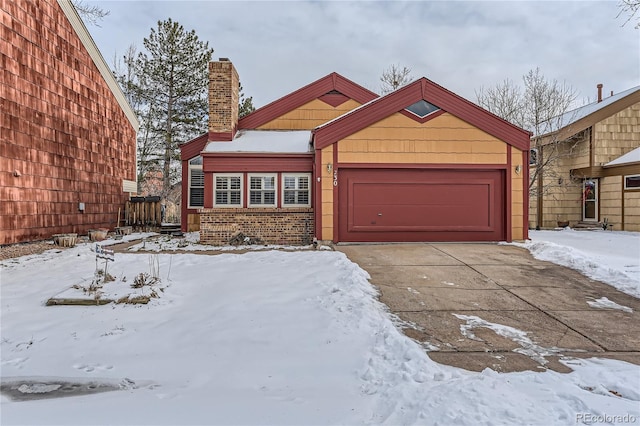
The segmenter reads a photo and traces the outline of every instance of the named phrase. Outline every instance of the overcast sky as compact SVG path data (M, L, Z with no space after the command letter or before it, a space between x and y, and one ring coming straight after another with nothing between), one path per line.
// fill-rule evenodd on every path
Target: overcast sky
M254 106L260 107L334 71L379 94L381 72L392 64L409 67L414 78L425 77L474 102L476 91L509 78L518 82L528 70L539 67L547 78L565 81L577 90L580 101L595 100L597 83L603 83L605 95L640 85L640 31L631 23L622 26L627 17L616 18L619 10L616 1L530 2L447 1L435 2L311 1L261 2L177 1L90 1L111 12L97 27L89 25L89 30L107 62L111 65L115 54L121 57L131 43L142 49L142 41L159 20L171 18L196 34L214 49L214 58L227 57L236 65L246 95L253 96Z

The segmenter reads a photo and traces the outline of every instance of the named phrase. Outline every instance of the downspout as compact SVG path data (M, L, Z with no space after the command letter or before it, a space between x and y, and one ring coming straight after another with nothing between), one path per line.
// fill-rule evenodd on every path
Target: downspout
M543 199L542 195L543 187L543 171L539 171L537 177L537 213L536 228L537 230L542 229L543 217ZM537 159L538 165L542 163L543 155L543 145L541 144L538 151Z
M310 144L314 153L313 170L312 174L313 186L314 190L313 195L314 203L313 207L314 221L314 235L313 242L317 244L317 241L322 240L322 189L321 174L322 170L321 163L321 150L315 147L315 134L312 130Z
M530 150L524 150L523 153L523 170L524 174L523 185L523 240L529 240L529 235L528 231L529 229L529 198L530 160Z

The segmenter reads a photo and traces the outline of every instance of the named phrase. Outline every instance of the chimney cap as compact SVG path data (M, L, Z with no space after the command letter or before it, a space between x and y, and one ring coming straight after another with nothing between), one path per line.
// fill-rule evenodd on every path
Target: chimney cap
M603 84L602 83L598 83L597 86L597 88L602 88L603 86ZM222 61L222 58L221 59Z
M219 58L219 61L224 62L228 62L230 61L229 58Z

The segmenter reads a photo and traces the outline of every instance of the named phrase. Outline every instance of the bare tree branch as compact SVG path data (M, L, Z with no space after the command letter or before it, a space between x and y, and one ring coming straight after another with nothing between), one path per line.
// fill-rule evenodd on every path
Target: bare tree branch
M640 15L640 5L640 0L620 0L618 4L619 9L620 9L616 17L617 18L623 15L629 15L625 21L622 25L623 26L630 22L635 18L637 14ZM640 17L639 15L638 20L635 26L636 29L640 29Z
M71 0L71 2L75 8L78 13L84 21L93 25L100 27L99 23L102 19L110 14L110 11L102 9L102 8L96 5L91 5L87 4L84 0Z
M412 77L410 76L411 70L405 66L401 67L398 65L393 64L387 69L383 71L380 81L382 82L381 91L382 94L386 94L391 92L407 84L412 81Z
M538 67L523 75L523 88L508 79L488 89L482 88L476 92L477 104L512 123L532 132L534 136L531 141L531 157L536 156L530 167L529 195L534 196L540 193L548 193L561 188L567 188L573 184L566 173L556 167L563 158L573 155L577 144L583 139L561 140L557 131L573 121L573 114L568 110L576 98L576 91L566 83L546 79Z

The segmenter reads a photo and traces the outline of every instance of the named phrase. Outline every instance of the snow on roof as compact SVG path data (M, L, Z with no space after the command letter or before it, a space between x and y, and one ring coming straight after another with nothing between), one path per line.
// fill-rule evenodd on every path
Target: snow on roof
M310 152L310 143L311 131L283 131L261 130L241 130L237 132L233 141L221 141L209 142L205 148L204 152L249 152L272 153L306 153Z
M619 165L633 163L640 163L640 147L639 147L623 155L604 165L604 167Z
M635 92L640 90L640 86L637 86L604 99L600 102L594 102L564 113L550 120L554 122L553 125L554 130L558 130L576 122L581 119L596 112L601 109Z

